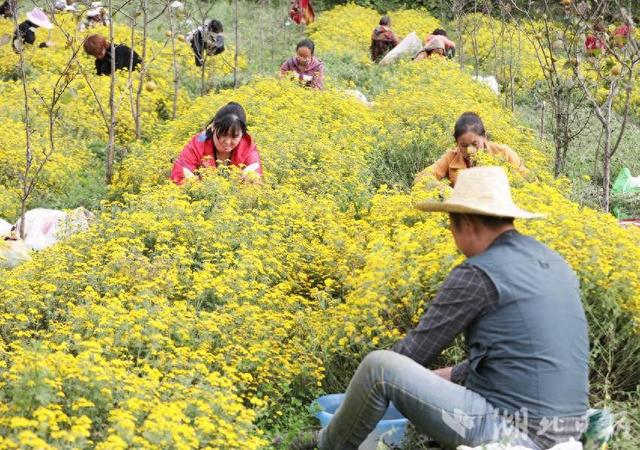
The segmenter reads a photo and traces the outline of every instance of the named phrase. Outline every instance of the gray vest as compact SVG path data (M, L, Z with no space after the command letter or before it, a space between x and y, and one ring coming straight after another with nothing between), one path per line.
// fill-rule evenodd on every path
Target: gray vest
M530 418L578 416L586 412L588 401L588 368L589 348L587 324L581 302L578 281L574 273L560 255L532 238L511 230L503 234L483 253L468 259L465 263L481 269L494 283L498 291L499 301L496 310L479 318L465 332L470 364L466 387L484 396L491 404L502 412L513 413L525 408Z

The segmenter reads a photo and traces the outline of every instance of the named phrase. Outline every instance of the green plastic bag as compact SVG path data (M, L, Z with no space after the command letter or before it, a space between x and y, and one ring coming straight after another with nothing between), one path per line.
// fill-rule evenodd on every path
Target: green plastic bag
M625 167L620 172L614 182L612 189L612 193L621 193L640 192L640 176L636 177L633 177L629 169Z
M606 450L614 432L614 418L612 413L605 409L589 409L587 413L587 418L588 422L587 429L583 434L581 439L583 446L583 450Z
M612 189L612 207L613 213L619 220L630 219L638 217L638 213L640 206L640 176L633 177L629 169L625 167L620 172L614 182Z

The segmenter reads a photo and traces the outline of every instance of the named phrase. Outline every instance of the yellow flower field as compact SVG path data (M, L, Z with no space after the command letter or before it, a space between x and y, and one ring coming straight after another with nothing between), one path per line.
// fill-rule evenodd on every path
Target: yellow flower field
M30 78L28 89L32 120L34 156L36 164L42 159L43 151L49 150L47 108L53 97L52 87L60 81L65 82L67 76L61 76L72 55L72 48L79 49L78 58L69 71L70 82L57 104L56 137L57 147L45 168L39 185L40 190L54 196L61 196L91 164L95 164L95 156L88 151L88 144L95 142L107 143L109 111L108 109L109 77L95 76L94 59L86 55L81 47L83 38L92 33L108 36L108 28L100 27L82 33L77 31L72 15L62 14L57 17L69 39L58 27L51 31L49 38L54 46L42 50L34 46L27 46L25 57ZM15 180L23 170L25 136L22 125L24 104L22 84L19 80L18 58L10 43L0 47L0 95L2 102L0 113L0 189L7 192L0 201L0 217L16 217L19 204L19 192L17 184L8 180ZM173 60L170 43L148 40L148 70L145 76L141 105L142 139L155 135L157 125L171 117L173 102ZM138 72L134 72L130 79L126 72L119 72L117 78L116 92L117 120L117 142L121 146L131 142L136 134L132 110L140 81ZM194 55L187 43L177 42L177 55L182 83L197 83L201 72L191 62ZM211 58L207 70L221 76L231 73L234 65L224 53L222 58ZM184 86L178 93L177 114L184 114L191 102ZM123 26L116 26L114 42L131 43L130 29ZM11 20L0 19L0 35L11 35L13 28ZM136 33L136 49L140 51L141 34ZM48 36L46 31L40 31L37 44ZM146 83L155 83L155 90L146 89ZM240 67L246 66L246 59L240 58Z
M318 54L329 53L344 56L350 56L356 61L365 64L372 64L369 55L370 36L374 28L378 25L381 15L371 9L358 6L352 3L338 6L320 16L309 28L309 36L316 43ZM431 16L427 11L415 10L401 10L389 12L392 22L392 29L398 38L402 39L410 33L415 31L422 40L440 25L439 21Z
M500 99L447 59L397 65L393 74L394 88L376 98L374 107L366 106L338 90L310 91L286 80L258 79L236 90L226 90L191 101L185 95L179 106L188 112L174 121L160 120L154 108L171 97L171 62L161 57L152 75L161 88L145 95L144 142L130 143L95 224L89 230L35 255L33 261L0 273L0 448L176 448L255 449L268 447L268 418L283 415L292 402L306 404L319 394L339 389L366 352L391 345L417 320L452 267L462 260L455 248L445 215L421 213L412 207L416 201L439 196L439 186L416 185L411 192L395 185L373 185L373 172L382 152L410 152L416 143L429 143L429 156L436 157L453 144L452 127L459 113L470 110L480 113L493 140L515 148L533 173L526 179L505 166L513 184L515 198L524 208L549 214L546 220L517 223L517 227L561 252L579 276L585 302L611 302L640 320L640 232L620 228L611 216L577 206L566 198L567 180L553 180L544 146L503 107ZM205 173L203 180L176 187L167 180L173 161L189 138L205 126L220 106L233 99L247 108L249 131L258 144L265 170L264 185L244 184L233 169ZM93 96L80 79L72 83L74 99L64 106L65 122L60 139L67 143L48 166L40 189L64 190L78 173L95 162L85 147L89 135L106 132L99 120L85 120L96 114ZM0 109L0 215L14 211L16 204L4 200L3 190L10 190L21 155L19 86L13 81L0 82L0 95L13 103ZM366 58L369 34L379 18L374 11L349 5L322 15L310 30L320 49L334 41L339 17L353 13L358 46L332 47L334 54ZM424 12L392 12L399 35L422 26L421 37L438 24ZM124 105L120 140L130 141L131 125ZM33 86L44 86L56 75L45 70L34 77ZM0 73L14 64L1 48ZM40 129L35 134L38 145L46 145L46 136ZM105 96L109 83L99 79L98 93ZM62 61L64 49L48 49ZM46 118L40 110L35 117L40 126ZM485 157L481 164L505 164Z

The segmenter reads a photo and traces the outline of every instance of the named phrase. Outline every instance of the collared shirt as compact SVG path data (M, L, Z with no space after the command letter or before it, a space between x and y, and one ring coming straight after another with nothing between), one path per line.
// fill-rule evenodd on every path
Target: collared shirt
M470 323L483 315L495 310L498 304L498 293L495 286L486 274L476 267L461 265L453 269L439 290L434 300L425 313L416 327L408 332L405 338L395 344L391 350L409 357L424 366L432 364L444 348L451 344L454 338L464 330ZM466 376L468 361L453 368L452 381L462 384Z
M426 177L434 177L439 180L445 178L449 179L451 185L454 186L458 176L458 172L472 166L472 162L466 159L458 147L449 150L433 164L416 175L416 180ZM499 144L492 142L487 142L486 148L481 150L503 158L508 162L523 175L527 174L528 170L516 152L506 145Z

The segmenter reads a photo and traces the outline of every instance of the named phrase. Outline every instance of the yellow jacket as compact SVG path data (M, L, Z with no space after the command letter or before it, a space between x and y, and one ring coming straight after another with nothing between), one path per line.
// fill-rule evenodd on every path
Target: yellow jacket
M471 162L465 159L459 148L455 147L446 151L435 163L418 173L415 180L417 181L425 177L433 177L439 180L447 177L450 182L451 186L454 186L457 179L458 171L463 170L472 166ZM528 171L519 157L516 152L506 145L491 142L487 141L486 148L481 149L491 154L499 156L503 158L507 161L523 175L527 175Z

